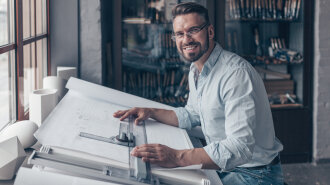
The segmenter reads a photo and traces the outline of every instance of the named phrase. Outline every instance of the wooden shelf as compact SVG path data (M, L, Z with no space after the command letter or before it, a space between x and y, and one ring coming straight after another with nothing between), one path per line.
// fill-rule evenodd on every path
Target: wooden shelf
M300 108L298 107L302 108L304 106L301 104L271 104L271 108L273 109L273 108L277 109L282 108Z

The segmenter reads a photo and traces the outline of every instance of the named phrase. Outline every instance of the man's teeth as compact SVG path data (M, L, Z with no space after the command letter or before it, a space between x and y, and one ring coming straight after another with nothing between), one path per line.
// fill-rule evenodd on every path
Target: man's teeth
M192 46L184 48L187 50L191 50L195 48L195 46Z

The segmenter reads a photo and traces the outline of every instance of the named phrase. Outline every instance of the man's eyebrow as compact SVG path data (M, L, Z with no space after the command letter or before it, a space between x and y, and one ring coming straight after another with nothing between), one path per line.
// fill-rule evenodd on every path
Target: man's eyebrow
M197 28L200 28L200 26L196 25L197 26L193 26L188 29L189 30ZM185 31L176 31L178 32L173 32L176 33L180 33L181 32L181 33Z
M176 33L183 33L183 31L176 31L178 32L173 32Z
M196 25L198 26L193 26L188 29L189 30L195 28L200 28L200 26Z

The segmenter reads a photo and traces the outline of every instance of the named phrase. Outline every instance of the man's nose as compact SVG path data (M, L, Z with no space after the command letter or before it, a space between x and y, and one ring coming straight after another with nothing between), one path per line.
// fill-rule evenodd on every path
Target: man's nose
M183 43L188 43L192 40L192 36L188 34L184 34L183 39Z

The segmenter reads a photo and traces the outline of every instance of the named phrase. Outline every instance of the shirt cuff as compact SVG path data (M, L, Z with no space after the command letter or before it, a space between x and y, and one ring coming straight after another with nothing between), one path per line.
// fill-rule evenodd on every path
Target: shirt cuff
M191 125L191 121L190 123L189 116L187 110L183 107L178 107L180 108L175 108L174 111L178 119L179 124L178 125L179 128L186 129L190 130L192 126Z
M221 171L228 170L229 170L228 167L227 163L228 159L230 159L232 154L225 149L224 148L224 147L219 144L221 143L210 143L210 144L204 147L204 149L205 151L215 164L220 168L221 168Z

